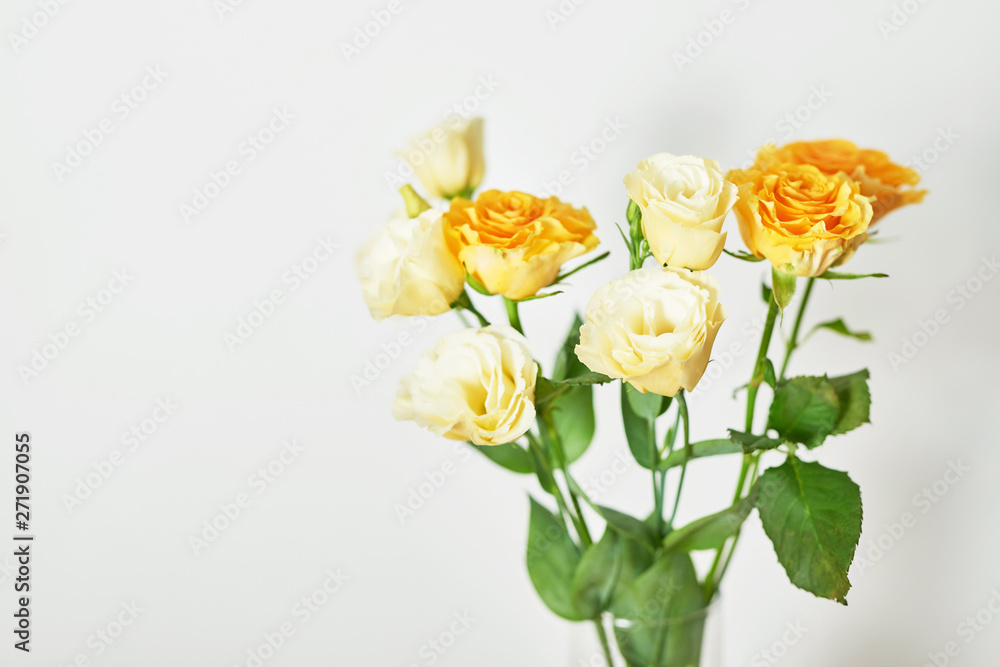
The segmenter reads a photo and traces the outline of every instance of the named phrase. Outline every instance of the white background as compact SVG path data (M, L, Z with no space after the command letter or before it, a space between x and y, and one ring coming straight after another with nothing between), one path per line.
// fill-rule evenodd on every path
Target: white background
M736 168L764 141L839 136L886 150L901 163L923 154L927 203L895 212L881 224L889 243L867 245L849 265L857 272L885 271L892 279L817 285L806 324L844 315L851 326L877 334L870 345L819 332L795 360L793 373L872 371L873 424L828 443L816 456L827 466L848 470L863 489L866 521L847 609L790 586L755 518L751 519L723 589L726 666L750 665L796 621L809 630L781 662L790 665L923 665L1000 589L997 482L999 279L975 284L976 273L1000 248L996 213L997 3L908 0L892 33L893 2L774 0L690 3L589 0L553 27L545 14L559 3L401 0L401 12L349 61L341 49L385 2L247 1L221 19L211 0L70 1L18 49L4 38L0 119L0 364L3 494L12 496L13 433L29 430L34 442L33 653L13 651L11 559L0 556L0 665L68 665L79 657L102 666L247 665L247 652L287 620L296 630L267 665L429 666L425 644L448 629L456 612L476 619L434 665L571 665L571 642L589 636L548 613L531 589L523 564L529 482L389 415L397 381L439 335L460 325L448 314L418 333L413 322L375 324L366 312L354 274L354 252L399 203L384 174L398 166L391 153L462 101L486 118L487 186L535 192L567 169L573 177L562 198L591 209L611 258L578 278L565 297L524 306L522 316L538 358L548 365L572 315L598 286L624 273L628 259L613 224L622 220L627 199L620 179L640 160L658 151L704 155ZM715 268L730 315L715 348L757 344L743 329L764 311L757 295L762 268L723 257ZM730 395L751 373L748 351L691 403L695 438L715 437L741 422L742 402ZM685 521L724 506L740 464L734 458L693 466L680 518ZM614 386L601 389L596 443L577 468L581 480L597 479L625 452ZM649 476L633 465L599 500L639 514L650 508ZM1000 619L959 644L952 665L994 666L1000 650ZM242 170L203 212L186 223L178 210L232 158ZM287 300L233 353L223 339L275 287ZM241 492L252 504L198 556L188 540ZM393 507L449 460L458 471L404 524ZM328 235L340 248L296 291L281 277ZM52 166L106 117L115 129L61 181ZM305 450L259 496L249 478L292 438ZM414 340L371 384L356 390L351 380L404 330ZM276 107L296 118L250 163L239 150L247 136L267 126ZM72 321L82 332L25 383L17 370ZM120 441L167 397L180 407L134 452ZM329 569L350 578L304 625L292 606L324 584ZM77 309L123 268L134 278L91 322ZM122 464L71 512L65 499L117 449ZM888 360L941 308L949 320L902 366ZM123 120L114 101L141 83L148 66L168 74ZM100 656L96 636L132 601L144 611ZM41 10L36 0L6 0L0 21L5 36ZM959 460L969 471L931 506L913 500ZM599 136L609 118L626 126L583 171L576 151ZM681 68L674 59L702 30L702 53ZM898 540L886 531L906 511L917 520ZM959 309L954 290L972 279L979 292ZM714 37L706 29L728 7L736 19ZM494 92L474 98L481 76L497 82ZM0 543L15 531L7 508ZM729 248L742 247L731 218Z

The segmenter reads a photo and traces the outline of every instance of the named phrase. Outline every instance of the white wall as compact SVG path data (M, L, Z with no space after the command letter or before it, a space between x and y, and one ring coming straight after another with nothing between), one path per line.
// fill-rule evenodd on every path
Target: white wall
M697 153L737 167L765 140L841 136L886 150L900 161L945 147L924 170L927 203L892 214L882 225L894 242L864 247L850 268L891 273L892 279L818 286L807 322L841 316L878 337L868 346L819 333L793 362L796 373L872 369L873 424L827 444L817 455L824 464L848 470L864 491L865 519L861 556L881 539L892 547L865 572L856 561L848 609L813 597L790 586L754 518L724 586L727 665L768 664L759 657L795 621L810 629L782 661L789 665L921 665L957 636L959 666L993 666L1000 651L1000 620L968 639L956 629L999 589L996 422L1000 280L988 281L961 309L951 294L999 250L996 216L998 5L985 2L901 2L912 14L898 30L884 35L878 22L893 20L891 0L672 3L589 0L553 28L545 14L559 3L399 0L401 12L349 63L340 46L388 2L247 1L220 19L211 0L96 0L65 4L24 46L3 45L0 126L0 327L4 492L9 495L13 432L27 430L34 436L34 652L28 657L3 646L3 665L68 665L81 653L100 666L247 665L247 651L287 621L296 632L266 665L430 665L424 645L448 629L456 612L473 616L471 627L435 665L567 665L574 632L536 600L523 565L529 483L389 415L396 382L456 319L446 315L418 333L409 322L376 324L367 315L352 268L354 251L398 203L384 176L405 139L475 93L482 77L498 83L477 105L487 120L488 186L537 192L565 169L574 177L563 198L590 208L613 258L588 271L563 298L523 307L523 319L541 360L548 361L572 314L598 286L624 272L627 260L613 223L622 221L626 199L621 177L653 152ZM741 404L729 395L750 374L751 352L691 404L695 438L715 436L740 422ZM740 331L759 311L759 267L724 258L716 268L731 315L716 349L747 339ZM682 519L717 509L732 490L738 462L705 462L692 471ZM600 476L624 450L614 388L600 390L598 441L579 466L582 479ZM222 337L275 287L287 298L246 343L230 353ZM637 513L649 508L648 475L633 466L600 500ZM449 460L458 472L403 526L393 506ZM232 159L241 170L206 210L186 223L177 209ZM251 500L230 528L196 557L188 539L242 492ZM355 392L350 379L404 330L416 340L371 385ZM72 321L82 329L38 376L23 382L16 369ZM114 130L61 182L51 166L106 117ZM941 308L950 319L910 362L894 369L887 358ZM167 397L179 407L133 452L119 439ZM117 449L121 465L72 513L64 497ZM298 290L282 274L312 253L320 236L340 247ZM240 143L269 123L276 107L296 117L252 162ZM727 8L735 19L681 70L673 57ZM77 307L124 268L133 278L93 320ZM324 583L328 569L350 579L308 619L292 607ZM253 471L278 456L287 438L305 448L264 491ZM575 155L610 119L625 128L584 171ZM131 601L143 607L138 619L105 651L96 636ZM913 498L959 461L971 469L928 508ZM167 74L127 116L116 99L143 81L148 66ZM40 9L37 0L7 0L0 27L12 33ZM905 511L918 518L899 540L884 535ZM9 577L2 585L0 615L10 622L14 595ZM730 248L742 247L731 218Z

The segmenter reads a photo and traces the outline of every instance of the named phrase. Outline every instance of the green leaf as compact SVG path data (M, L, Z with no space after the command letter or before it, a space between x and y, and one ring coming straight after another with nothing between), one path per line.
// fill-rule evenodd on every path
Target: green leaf
M652 529L644 522L631 516L607 507L595 505L595 509L607 523L609 527L626 537L648 548L651 552L655 550L656 538Z
M772 275L773 295L776 303L782 311L787 307L794 297L797 277L783 272L772 266Z
M782 438L814 448L820 445L835 428L840 410L839 399L834 388L826 377L816 377L800 376L783 381L777 385L768 418L768 428L776 430Z
M873 340L872 334L868 332L856 332L849 329L844 320L839 318L834 320L829 321L818 324L811 330L807 337L812 336L812 334L821 329L827 329L844 336L849 337L865 342L869 342Z
M564 293L561 291L549 292L551 293L537 294L532 296L526 297L522 299L516 300L517 303L520 303L537 300L555 296Z
M472 289L481 294L488 296L494 295L480 282L474 277L470 273L466 272L466 282Z
M744 452L742 446L729 439L714 439L692 443L689 461L693 459ZM664 470L684 464L684 450L680 449L672 453L660 463L660 470Z
M574 274L609 257L611 253L608 251L592 259L557 277L553 284L557 284L565 280Z
M866 368L853 374L828 379L839 399L840 409L835 427L831 433L836 435L845 433L870 422L870 409L871 399L868 385L869 373Z
M737 259L749 262L759 262L765 259L757 256L745 251L739 250L735 252L724 249L723 250L726 254Z
M561 396L567 393L571 388L567 385L554 385L551 381L539 375L536 382L534 404L537 411L540 412L548 408L551 403Z
M650 567L626 587L620 581L610 608L618 620L615 627L615 635L623 655L629 665L685 666L698 664L703 628L699 619L691 623L663 622L668 619L676 619L704 609L706 601L690 556L684 552L675 550L664 552Z
M831 271L827 271L818 277L818 278L830 280L840 279L841 280L852 280L866 278L886 278L890 275L884 273L862 274L843 273Z
M630 450L640 466L650 470L654 465L654 457L658 451L655 433L655 419L669 407L670 399L657 394L640 392L624 381L621 389L621 404L623 424Z
M555 495L557 488L553 477L539 456L539 451L540 447L537 442L533 442L533 446L529 448L529 451L533 467L542 489L551 495ZM529 439L535 437L529 435Z
M758 487L754 486L750 494L731 507L712 515L697 520L668 534L661 544L665 550L677 549L683 551L711 550L720 549L730 537L735 535L754 507Z
M587 618L595 618L606 610L611 601L624 562L624 542L616 531L607 528L601 540L589 546L584 553L574 575L571 594L574 606Z
M845 473L825 468L817 463L804 462L790 456L782 466L766 470L758 482L760 489L756 503L765 532L773 544L778 558L793 584L820 597L831 599L846 605L846 596L851 586L847 575L861 534L862 506L859 487Z
M729 431L731 440L741 446L744 453L748 454L757 451L771 450L776 448L781 445L783 441L770 438L765 435L758 435L737 431L730 429Z
M583 323L580 317L576 314L556 359L553 371L553 383L563 383L556 388L565 391L555 398L548 409L550 414L568 464L577 460L586 452L592 441L596 426L592 387L587 383L574 384L567 379L572 378L579 378L590 374L590 370L576 356L575 349L580 339L580 328Z
M559 518L532 498L527 551L527 568L531 581L542 600L554 613L568 620L579 621L585 618L572 602L573 577L580 560L580 553Z
M613 378L597 372L589 372L581 375L560 380L552 380L552 384L557 386L562 385L577 386L584 385L605 384L613 381Z
M770 304L773 294L773 290L764 283L761 283L761 297L765 304Z
M471 447L502 467L516 473L527 474L534 473L535 469L531 455L526 449L515 443L490 446L479 446L469 442Z

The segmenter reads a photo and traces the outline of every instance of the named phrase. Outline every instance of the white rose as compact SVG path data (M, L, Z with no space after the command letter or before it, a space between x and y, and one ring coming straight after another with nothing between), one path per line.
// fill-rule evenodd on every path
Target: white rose
M432 350L425 350L412 375L402 379L393 407L393 415L398 420L412 420L436 434L453 440L469 440L478 445L497 445L511 442L522 436L535 421L534 397L537 369L524 336L508 326L490 326L480 329L464 329L444 335Z
M485 167L483 149L483 122L481 117L468 120L453 119L413 137L410 141L406 151L401 157L409 163L421 183L431 196L449 199L459 195L467 197L482 183Z
M661 270L651 268L635 270L599 289L588 304L576 354L589 369L629 382L639 391L674 396L680 389L693 390L705 372L717 332L726 317L726 310L719 303L719 287L715 278L708 273L669 268Z
M357 270L362 286L364 299L373 318L380 321L391 315L428 316L447 312L464 289L465 270L448 248L444 238L440 211L430 209L409 220L404 213L397 214L367 243L359 250L357 257Z
M631 198L641 209L643 231L654 256L661 265L698 270L708 269L715 263L722 251L727 236L721 230L725 218L737 201L737 187L725 179L717 161L694 156L677 156L661 153L640 162L635 170L625 177L624 182Z

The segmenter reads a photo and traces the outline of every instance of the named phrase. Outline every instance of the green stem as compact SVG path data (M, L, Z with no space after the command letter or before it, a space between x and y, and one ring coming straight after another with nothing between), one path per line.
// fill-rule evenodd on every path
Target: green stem
M543 439L548 447L552 450L556 468L562 471L566 478L569 496L575 513L571 513L571 517L580 540L584 547L590 546L593 541L583 515L578 496L574 490L574 484L569 483L571 477L557 432L548 412L542 412L540 430L543 434ZM556 489L560 488L554 475L551 475Z
M691 454L691 448L689 428L689 416L684 391L680 390L676 396L678 403L679 414L683 422L683 438L685 455L683 461L675 499L670 521L670 526L673 527L677 512L686 475L687 464Z
M467 291L463 289L462 293L459 296L453 303L451 307L466 310L474 315L478 320L481 326L485 327L490 325L490 323L478 310L473 303Z
M519 315L518 306L518 302L504 297L504 301L510 325L516 330L523 335L524 334Z
M575 518L569 510L561 489L556 482L552 467L544 448L540 447L536 439L531 436L529 431L528 443L530 447L535 453L539 461L542 465L545 471L552 480L553 490L552 494L555 498L564 524L568 526L573 525L579 533L579 527L576 523Z
M763 370L779 309L773 295L769 307L765 327L762 338L761 344L755 364L752 378L748 388L746 417L744 430L747 434L752 432L755 404L760 384L763 378Z
M597 629L597 633L599 638L607 665L610 667L614 664L607 635L599 616L594 622Z
M748 390L746 415L744 432L752 433L757 394L763 377L763 371L779 308L772 294L769 306L765 327ZM709 601L713 598L721 582L721 576L716 576L722 562L725 545L717 550L713 563L705 580L706 594ZM752 463L756 463L756 455L744 455L740 474L734 495L733 505L743 496L746 479ZM726 562L727 567L740 534L738 530L727 553Z
M789 362L793 352L798 348L798 338L803 318L816 278L812 277L808 279L795 321L791 337L786 346L786 352L778 380L784 379Z
M650 451L650 469L652 480L652 486L655 510L655 533L659 539L663 536L663 489L658 480L659 456L659 451L655 435L655 425L650 421L651 431L648 438Z

